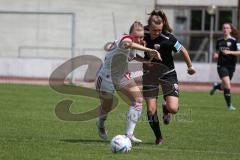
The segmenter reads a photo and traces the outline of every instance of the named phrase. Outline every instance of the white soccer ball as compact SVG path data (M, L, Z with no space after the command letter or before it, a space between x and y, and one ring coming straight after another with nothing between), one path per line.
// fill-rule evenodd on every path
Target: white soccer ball
M118 135L114 137L113 136L113 140L112 138L110 145L111 143L111 149L113 153L126 153L130 151L132 146L130 139L127 136L123 135Z

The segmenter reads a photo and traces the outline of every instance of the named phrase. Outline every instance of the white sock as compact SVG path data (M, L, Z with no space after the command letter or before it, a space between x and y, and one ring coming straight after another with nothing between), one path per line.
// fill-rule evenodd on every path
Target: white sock
M133 135L134 130L137 122L141 115L142 107L143 106L138 107L134 106L130 106L128 114L128 120L126 132L127 135Z

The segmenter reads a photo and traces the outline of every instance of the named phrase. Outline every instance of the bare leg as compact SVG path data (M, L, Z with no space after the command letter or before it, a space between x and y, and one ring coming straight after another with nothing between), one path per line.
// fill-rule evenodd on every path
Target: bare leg
M179 101L178 97L172 96L167 96L166 99L166 103L167 109L170 113L175 114L177 113L179 109L178 105L178 101Z
M228 76L226 76L222 78L222 89L226 88L227 89L231 89L231 84L230 77Z
M112 108L113 102L113 97L112 93L104 92L99 92L99 96L101 104L100 103L99 110L99 116L97 120L97 125L99 137L103 139L107 139L107 133L105 129L105 120L106 122L108 112L110 112Z

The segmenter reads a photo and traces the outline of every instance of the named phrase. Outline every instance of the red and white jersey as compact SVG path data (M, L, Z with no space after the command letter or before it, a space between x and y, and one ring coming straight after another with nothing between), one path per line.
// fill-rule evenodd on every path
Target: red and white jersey
M107 80L109 83L118 84L119 84L121 80L128 71L128 64L136 55L135 50L131 49L126 49L120 48L121 44L121 43L124 39L128 38L132 39L131 36L127 35L124 35L124 36L117 40L113 42L109 50L106 54L103 65L102 65L100 70L99 73L103 79Z

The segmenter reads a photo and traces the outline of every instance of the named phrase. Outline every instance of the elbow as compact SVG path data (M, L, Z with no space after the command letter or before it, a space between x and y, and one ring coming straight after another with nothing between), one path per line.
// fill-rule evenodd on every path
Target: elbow
M124 49L128 49L132 47L132 42L128 41L123 41L120 46L120 48Z

